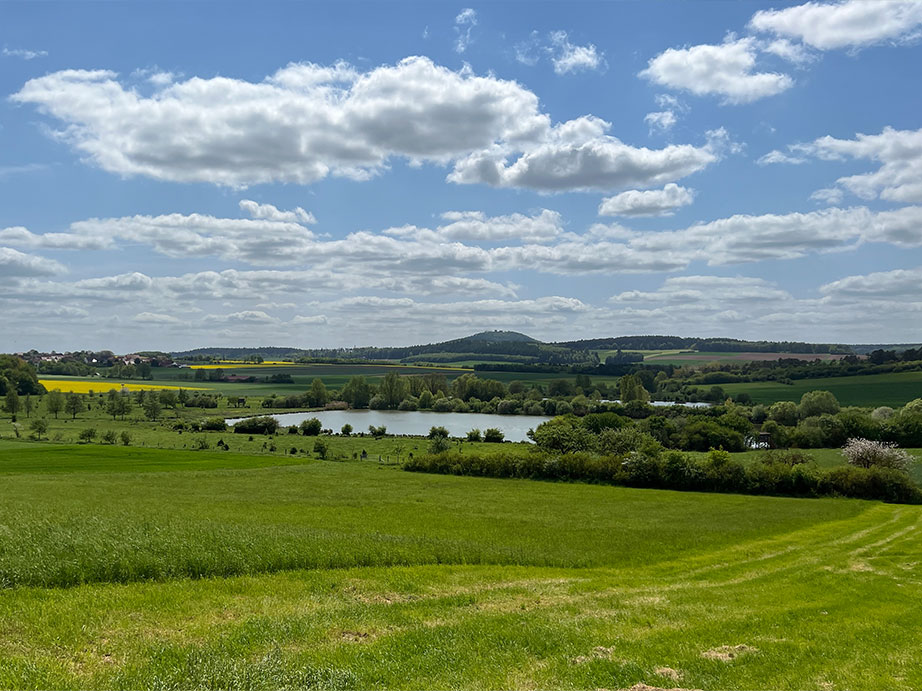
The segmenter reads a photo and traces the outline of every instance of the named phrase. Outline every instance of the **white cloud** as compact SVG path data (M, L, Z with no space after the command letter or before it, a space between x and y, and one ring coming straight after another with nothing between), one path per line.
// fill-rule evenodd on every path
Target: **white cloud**
M239 205L240 209L248 213L251 218L285 222L290 223L316 224L316 218L309 212L300 207L290 211L282 211L270 204L260 204L251 200L240 200Z
M658 111L647 113L644 118L644 121L648 126L652 135L655 131L664 132L669 130L676 124L677 120L674 111Z
M114 246L112 238L101 235L82 233L52 233L36 234L23 227L0 228L0 243L7 245L29 249L97 250L110 248Z
M919 290L919 286L922 282L922 266L911 269L900 269L846 277L826 284L820 287L820 292L826 296L846 298L869 298L886 301L908 301L916 303L922 308L922 294Z
M579 71L603 69L606 65L603 54L592 44L581 46L570 43L567 31L555 31L550 34L550 46L551 60L556 74L563 75Z
M2 50L2 55L8 57L15 57L27 60L31 60L40 57L46 57L49 52L42 50L16 49L10 49L5 46Z
M17 103L33 104L65 125L55 134L105 170L123 175L140 175L181 182L209 182L236 187L269 182L311 183L331 175L364 180L384 170L394 155L412 160L442 162L501 142L519 145L537 139L548 129L548 117L538 111L538 97L514 82L473 75L468 68L455 73L423 57L409 57L395 65L378 67L362 74L342 62L328 67L309 64L291 64L258 84L226 77L193 78L161 88L148 98L122 85L112 71L61 70L29 81L11 99Z
M758 45L755 39L749 37L738 39L729 37L724 43L717 45L704 44L678 49L670 48L650 60L647 68L638 74L657 84L671 88L686 90L697 95L722 95L724 104L745 104L786 91L794 84L789 75L767 72L754 72Z
M823 188L815 191L808 197L812 200L830 205L838 205L843 201L844 195L843 191L839 188Z
M719 159L712 142L700 148L689 145L672 145L658 150L631 146L608 134L611 124L594 116L586 116L557 125L547 133L544 141L510 162L508 149L497 148L476 153L458 162L448 179L457 183L485 183L495 187L521 187L546 192L557 192L567 190L609 190L664 184L697 172Z
M132 316L132 321L142 324L151 325L181 325L187 322L174 316L166 314L147 312L142 312Z
M643 191L633 190L627 191L612 197L603 199L598 211L599 215L612 216L669 216L678 208L691 204L694 198L694 191L669 182L662 190L647 190Z
M271 325L280 323L279 319L259 310L246 310L227 314L216 314L206 315L201 321L211 324L237 324L241 323L246 324Z
M873 172L841 177L836 181L840 190L837 196L830 189L817 191L815 199L839 201L842 188L864 199L881 199L894 202L915 203L922 202L922 130L897 130L886 126L879 135L857 134L854 139L839 139L829 136L819 138L810 143L788 145L791 154L774 151L759 160L766 163L785 162L801 163L809 156L829 161L837 161L849 158L871 160L881 164L879 169Z
M750 27L758 31L769 32L801 41L820 50L863 47L887 41L902 41L911 40L918 37L918 30L922 23L922 4L917 0L849 0L845 2L828 3L810 2L780 10L765 10L756 12L749 23Z
M464 53L472 41L472 30L477 24L477 16L475 10L469 8L465 8L455 17L455 31L456 35L455 50L458 53Z
M329 322L325 315L321 314L319 315L313 315L309 316L301 315L297 315L289 322L294 325L310 325L325 324Z
M435 242L456 241L470 241L482 243L510 242L550 242L562 233L562 219L559 213L543 208L538 214L531 216L516 213L503 216L489 217L478 211L453 211L443 213L441 218L449 222L433 230L411 226L384 230L384 234L396 237Z
M66 273L66 268L58 262L40 256L23 253L8 247L0 247L0 282L5 282L9 279L16 279L24 277L51 276Z
M773 54L796 65L803 65L814 60L816 56L800 44L796 44L786 39L781 38L762 44L761 49L765 52Z
M761 157L756 161L758 165L787 164L792 164L796 165L805 163L808 160L802 156L795 156L778 150L774 150Z

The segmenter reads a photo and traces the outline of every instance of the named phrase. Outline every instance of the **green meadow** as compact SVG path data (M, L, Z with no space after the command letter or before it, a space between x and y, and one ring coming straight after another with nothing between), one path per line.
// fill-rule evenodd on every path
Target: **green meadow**
M914 689L922 685L920 572L922 507L836 499L818 500L670 492L587 485L413 474L379 462L335 462L278 455L5 441L0 443L0 686L7 688L331 688L628 688L636 684L703 689Z
M795 380L790 385L777 382L757 382L722 384L721 386L728 395L733 396L743 392L748 393L754 402L768 404L783 400L798 401L803 394L809 391L820 390L831 391L842 405L855 406L901 406L916 398L922 397L922 371L909 372Z

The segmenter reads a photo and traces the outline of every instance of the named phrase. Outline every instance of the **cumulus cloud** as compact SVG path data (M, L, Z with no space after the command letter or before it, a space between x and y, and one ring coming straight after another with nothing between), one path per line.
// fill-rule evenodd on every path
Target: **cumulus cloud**
M563 75L573 72L599 70L606 66L604 55L592 44L582 45L575 45L570 42L567 32L563 31L555 31L550 34L550 46L551 60L556 74Z
M800 163L810 156L829 161L836 161L848 159L870 160L881 164L879 169L873 172L842 177L837 180L838 186L864 199L880 199L897 202L922 203L922 130L897 130L891 127L885 127L880 134L857 134L854 139L842 139L826 136L805 144L799 143L788 146L790 154L774 151L759 160L766 163L787 162ZM816 193L831 199L828 189Z
M66 273L66 268L58 262L40 256L23 253L8 247L0 247L0 281L5 282L10 279L16 279L24 277L45 276L51 276Z
M383 233L396 237L437 242L450 241L471 241L481 243L512 242L548 242L556 238L563 232L561 216L558 212L542 209L539 213L529 216L517 213L502 216L490 217L479 211L453 211L443 213L441 217L446 223L437 227L433 230L411 226L388 229Z
M647 190L643 191L633 190L627 191L612 197L603 199L598 211L599 215L610 216L666 216L671 215L680 207L691 204L694 198L694 191L673 183L669 183L661 190Z
M697 95L722 95L724 104L744 104L783 92L793 86L793 81L789 75L770 72L755 72L758 43L753 37L735 39L730 37L720 45L703 44L679 49L670 48L650 60L646 68L639 75L659 85L675 89L685 90Z
M676 124L677 120L674 112L670 111L659 111L646 114L643 120L648 126L652 135L655 131L664 132L670 130Z
M756 31L768 32L800 41L819 50L863 47L887 41L906 41L915 39L922 24L922 4L917 0L850 0L836 3L809 2L781 10L765 10L756 12L748 25Z
M0 229L0 243L10 246L32 249L81 250L98 250L112 248L114 244L111 237L95 234L79 233L52 233L36 234L23 227L18 226Z
M310 213L299 207L289 211L283 211L270 204L260 204L251 200L240 200L239 205L240 209L248 213L252 219L264 219L289 223L316 224L316 218Z
M414 160L443 161L502 142L528 142L548 128L548 117L538 111L538 97L514 82L474 75L468 70L454 72L423 57L412 57L362 73L342 63L327 67L311 64L290 64L258 84L225 77L193 78L166 86L149 97L125 87L111 71L64 70L30 80L11 99L17 103L30 103L65 124L56 134L105 170L123 175L140 175L181 182L209 182L236 187L269 182L311 183L331 175L364 180L384 170L390 157L399 156Z
M586 116L557 125L548 132L544 141L510 161L509 150L498 147L473 154L459 161L447 179L460 184L483 183L496 187L521 187L546 192L557 192L567 190L599 190L604 191L634 187L643 187L671 182L703 169L720 158L713 142L701 147L689 145L671 145L661 149L631 146L607 134L612 124L592 116Z
M425 57L409 57L392 66L381 66L362 73L342 62L329 66L291 64L258 84L230 78L192 78L164 86L148 97L122 84L112 71L65 70L30 80L11 98L15 103L32 104L64 124L54 135L109 172L183 182L207 182L234 187L273 182L308 184L333 175L362 181L383 172L395 156L416 163L455 164L447 180L505 187L528 187L544 192L571 190L606 190L664 184L706 167L717 159L711 146L673 145L660 150L634 147L608 134L611 124L589 114L554 126L547 114L540 112L537 96L517 83L490 76L478 77L467 67L457 72L437 65ZM290 219L306 222L295 209ZM261 213L247 200L246 209Z

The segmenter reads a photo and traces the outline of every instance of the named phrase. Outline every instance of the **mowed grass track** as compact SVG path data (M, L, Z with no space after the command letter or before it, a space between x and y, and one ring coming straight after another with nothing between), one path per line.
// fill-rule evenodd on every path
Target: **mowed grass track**
M790 385L772 382L733 383L720 385L728 395L733 396L743 392L749 393L755 403L768 404L784 400L799 401L802 395L808 391L821 390L831 391L842 405L859 406L889 406L898 407L916 398L922 397L922 371L885 374L796 380Z
M90 447L74 462L95 472L47 472L26 457L43 446L24 444L15 464L0 472L0 572L8 589L0 592L0 688L625 688L641 681L671 688L913 688L922 686L921 644L922 508L843 500L807 500L651 491L583 485L409 474L376 464L315 462L297 466L255 467L272 459L233 457L234 469L191 470L191 453L149 450L147 472L133 472L113 459L125 448ZM740 646L738 658L721 661L721 646ZM0 461L11 454L12 442L0 449Z

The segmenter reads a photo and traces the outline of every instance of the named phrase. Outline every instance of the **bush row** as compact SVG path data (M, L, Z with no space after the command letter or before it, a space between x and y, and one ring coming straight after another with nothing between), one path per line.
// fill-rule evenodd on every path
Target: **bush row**
M890 468L843 466L825 469L811 464L796 464L768 461L744 465L723 451L712 451L704 458L698 459L673 451L656 458L633 452L624 456L606 456L588 453L569 453L559 454L537 453L522 458L499 454L487 456L449 452L409 459L403 466L406 471L475 476L563 481L576 481L644 488L806 497L839 496L883 501L893 503L922 503L922 490L903 472Z

